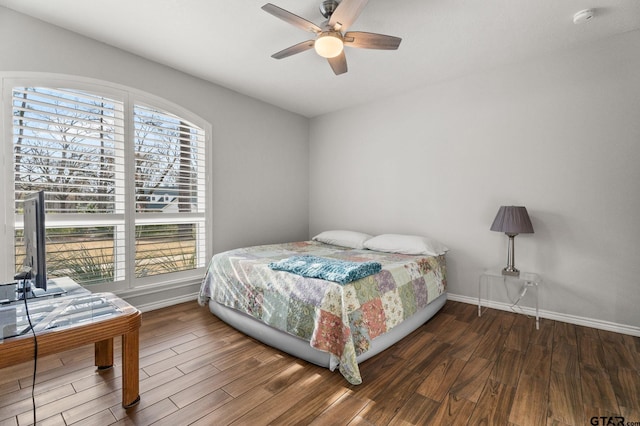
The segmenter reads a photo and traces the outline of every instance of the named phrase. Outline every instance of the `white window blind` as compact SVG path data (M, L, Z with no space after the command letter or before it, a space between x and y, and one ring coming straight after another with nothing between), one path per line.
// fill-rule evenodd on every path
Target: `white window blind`
M15 262L17 271L23 263L22 222L22 202L27 195L38 190L45 190L47 237L47 270L49 277L68 276L85 285L99 284L178 273L203 267L205 262L205 135L203 129L171 113L145 105L128 106L125 101L68 89L37 87L16 87L12 91L15 218ZM131 130L126 128L127 123L133 123ZM133 112L133 117L127 117L128 110Z
M204 131L174 115L146 106L134 105L135 137L135 162L136 248L136 276L141 277L204 266L205 260L204 244L205 240L205 172Z

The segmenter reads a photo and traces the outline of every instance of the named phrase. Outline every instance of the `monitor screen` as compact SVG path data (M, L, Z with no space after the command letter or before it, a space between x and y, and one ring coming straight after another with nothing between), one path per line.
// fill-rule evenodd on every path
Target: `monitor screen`
M24 241L25 251L24 270L31 279L31 283L36 287L45 290L47 285L46 268L45 231L45 202L44 191L39 191L25 199L24 204Z

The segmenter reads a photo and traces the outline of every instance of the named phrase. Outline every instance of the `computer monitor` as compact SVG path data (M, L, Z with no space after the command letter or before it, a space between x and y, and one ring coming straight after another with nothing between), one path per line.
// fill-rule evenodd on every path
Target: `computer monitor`
M45 239L45 197L44 191L40 191L27 197L24 201L24 245L25 249L24 270L32 285L45 291L47 290L47 281Z

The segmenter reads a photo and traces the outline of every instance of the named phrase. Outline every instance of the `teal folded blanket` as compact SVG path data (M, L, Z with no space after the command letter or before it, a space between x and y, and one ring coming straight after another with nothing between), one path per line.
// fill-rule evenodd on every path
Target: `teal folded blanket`
M274 270L284 271L307 277L318 278L343 284L371 275L378 273L382 268L380 263L371 261L365 262L356 262L305 255L301 256L295 256L278 261L270 263L269 267Z

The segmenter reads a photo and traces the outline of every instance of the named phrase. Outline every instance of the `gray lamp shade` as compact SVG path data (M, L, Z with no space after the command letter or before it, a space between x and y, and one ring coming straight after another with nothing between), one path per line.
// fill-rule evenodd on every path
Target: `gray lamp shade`
M534 233L533 227L526 209L524 206L501 206L490 229L493 231L503 232L507 234Z

